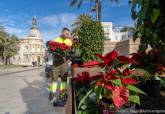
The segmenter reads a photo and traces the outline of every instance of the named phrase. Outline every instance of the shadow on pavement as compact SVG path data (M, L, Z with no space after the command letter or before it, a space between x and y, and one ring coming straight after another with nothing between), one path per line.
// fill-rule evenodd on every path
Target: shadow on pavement
M3 114L12 114L10 112L6 112Z
M22 89L21 90L20 92L22 96L22 98L24 102L25 104L26 102L26 106L27 110L24 114L51 114L46 112L48 112L48 94L45 90L45 84L44 82L39 80L35 80L31 82L29 82L25 79L22 80L27 84L27 87L26 87Z

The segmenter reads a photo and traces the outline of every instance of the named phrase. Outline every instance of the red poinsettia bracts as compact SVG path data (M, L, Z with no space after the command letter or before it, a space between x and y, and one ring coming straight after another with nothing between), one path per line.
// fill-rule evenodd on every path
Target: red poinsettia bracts
M131 78L123 78L122 80L122 84L131 84L132 85L137 84L137 81L135 79Z
M157 74L161 75L164 71L165 72L164 68L165 68L165 66L163 66L163 63L161 63L160 58L161 52L159 52L159 51L155 49L151 49L151 50L147 52L148 51L140 52L139 52L131 54L132 55L131 59L138 62L134 63L134 66L137 68L141 68L151 73L152 76L153 74L153 76Z
M91 78L88 72L82 72L82 74L78 74L76 79L76 83L83 85L90 83L92 80L92 76Z
M61 50L66 51L70 49L71 47L66 45L65 43L61 43L50 41L48 41L47 44L48 47L50 47L50 50L53 51L54 51L59 48L59 49L63 49Z
M93 61L89 61L83 64L84 67L90 67L98 65L101 67L105 67L105 65L111 66L114 61L117 60L118 60L122 63L136 63L134 62L136 61L131 58L123 56L118 56L118 54L114 49L113 51L109 53L104 56L100 54L96 54L96 56L102 60L104 62Z
M114 89L114 91L112 91L112 99L116 107L119 108L123 106L124 104L128 103L129 92L127 88L126 87L122 87L116 86Z
M128 57L124 56L118 56L117 58L120 62L125 63L136 63L136 61Z
M102 96L106 96L107 94L103 95L107 92L109 94L110 92L110 95L106 98L111 98L115 107L117 108L121 108L124 105L128 103L129 103L129 97L131 94L131 93L128 87L132 87L137 88L132 85L138 84L137 83L137 81L131 77L133 71L130 69L130 65L133 64L137 64L137 61L139 58L143 53L134 54L131 58L124 56L119 56L117 52L114 49L113 51L109 53L104 56L99 54L96 54L96 56L102 60L101 62L97 61L90 61L83 64L84 67L90 67L98 65L100 67L105 69L105 72L101 72L99 77L97 79L95 85L96 89L98 87L104 88L100 90L104 91L105 92L100 92L99 94L103 94ZM78 75L78 80L77 82L81 83L81 82L85 83L85 79L82 76ZM86 77L86 81L89 82L88 80L90 80L89 75L89 73ZM164 67L159 67L158 70L162 70L163 68ZM136 102L136 98L135 101L133 102ZM98 91L97 93L98 95ZM138 97L138 94L137 95Z
M124 76L128 76L132 74L132 70L128 68L126 68L125 70L124 68L123 74Z

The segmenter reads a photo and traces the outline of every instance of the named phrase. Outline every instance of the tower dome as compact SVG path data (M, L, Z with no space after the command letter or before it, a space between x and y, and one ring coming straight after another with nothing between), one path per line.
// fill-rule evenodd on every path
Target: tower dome
M41 39L41 35L39 30L38 27L38 20L36 16L34 16L33 19L32 26L30 31L28 35L28 37L33 37L37 39Z

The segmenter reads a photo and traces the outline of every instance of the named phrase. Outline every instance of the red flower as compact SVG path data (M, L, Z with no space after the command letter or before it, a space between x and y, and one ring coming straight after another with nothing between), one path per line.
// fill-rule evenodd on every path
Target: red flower
M99 81L95 83L97 84L95 85L100 86L104 86L104 83Z
M118 108L122 107L122 106L128 102L129 92L127 88L125 87L120 87L116 86L114 89L114 91L112 91L112 99L114 103L114 105Z
M111 84L106 84L104 87L109 90L114 90L114 86Z
M132 53L131 55L132 55L131 59L137 61L142 57L140 56L142 56L140 52L136 53Z
M123 78L122 80L122 84L131 84L132 85L137 84L137 81L135 79L131 78Z
M103 87L109 90L114 90L114 86L111 84L106 84L103 82L99 81L95 83L97 84L95 85Z
M71 67L74 68L78 67L80 65L76 64L72 64Z
M96 54L96 56L100 58L102 60L104 61L98 65L101 67L105 67L103 66L108 65L110 66L113 62L116 58L117 59L118 54L114 49L113 51L109 53L104 56L100 55L101 54Z
M82 72L82 75L78 74L76 80L77 83L80 84L87 84L91 82L92 80L92 78L90 77L88 72Z
M163 72L165 72L165 67L162 65L158 65L156 71L160 76Z
M87 67L92 67L100 64L100 62L96 61L87 61L89 62L85 62L82 66Z
M107 73L110 75L115 75L117 72L117 70L113 69Z
M131 70L127 68L123 71L123 75L126 76L128 76L132 74L132 70Z
M58 48L62 49L64 51L68 50L72 47L66 45L65 43L61 43L50 41L48 41L47 44L48 47L50 47L50 51L54 51Z
M124 56L118 56L117 58L120 62L125 63L135 63L135 61L128 57Z
M105 58L111 61L115 61L113 60L117 59L118 54L114 49L113 51L105 55Z
M155 50L153 49L151 50L147 53L153 57L158 57L159 55L159 53Z

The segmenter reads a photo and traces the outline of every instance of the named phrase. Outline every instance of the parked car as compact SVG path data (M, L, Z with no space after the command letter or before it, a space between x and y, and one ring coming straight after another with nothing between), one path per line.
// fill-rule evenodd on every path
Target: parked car
M48 59L45 66L45 76L48 78L50 78L52 74L52 70L53 62L53 58L52 57L48 58Z

